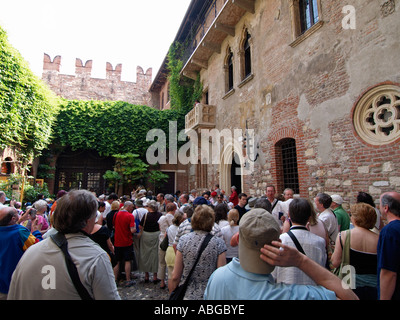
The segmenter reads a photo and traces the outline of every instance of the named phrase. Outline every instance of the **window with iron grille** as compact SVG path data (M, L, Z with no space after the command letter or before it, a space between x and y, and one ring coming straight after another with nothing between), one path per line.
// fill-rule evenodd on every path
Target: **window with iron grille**
M294 190L295 194L299 194L299 184L298 171L297 160L296 143L294 139L289 138L282 140L280 146L281 150L282 168L283 181L284 189L289 188Z

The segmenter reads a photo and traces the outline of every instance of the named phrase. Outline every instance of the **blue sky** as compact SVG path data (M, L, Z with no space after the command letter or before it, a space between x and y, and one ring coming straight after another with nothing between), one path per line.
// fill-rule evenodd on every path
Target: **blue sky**
M75 58L80 58L84 63L88 60L93 60L92 77L105 78L106 62L110 62L114 68L117 64L122 63L122 80L129 81L136 81L136 66L141 66L145 71L149 68L153 68L153 79L158 71L178 30L191 0L115 0L111 1L103 0L69 0L65 1L57 0L0 0L0 24L7 32L9 41L22 55L29 63L33 72L41 78L44 52L49 54L52 59L57 55L62 55L61 73L74 74L75 66Z

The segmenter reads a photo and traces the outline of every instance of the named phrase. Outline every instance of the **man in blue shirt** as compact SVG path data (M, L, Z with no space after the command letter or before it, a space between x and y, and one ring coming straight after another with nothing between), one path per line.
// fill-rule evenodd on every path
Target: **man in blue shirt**
M29 209L19 220L17 210L13 207L5 207L0 209L0 300L7 298L12 275L20 259L27 248L43 239L39 230L41 229L42 225L38 223L38 219L36 218L32 220L31 231L18 223L27 218L30 213Z
M241 220L239 226L239 259L235 258L229 264L217 269L210 277L204 296L204 300L324 300L333 300L337 297L341 299L357 299L356 295L349 289L343 287L340 279L295 249L284 245L278 242L280 231L279 225L273 216L265 210L257 208L246 213ZM283 267L294 266L299 268L314 280L319 286L276 284L271 274L274 267L279 265Z
M400 300L400 194L396 192L389 192L383 194L380 199L380 210L383 218L387 219L388 223L380 232L377 251L378 267L377 271L378 289L378 297L382 300Z

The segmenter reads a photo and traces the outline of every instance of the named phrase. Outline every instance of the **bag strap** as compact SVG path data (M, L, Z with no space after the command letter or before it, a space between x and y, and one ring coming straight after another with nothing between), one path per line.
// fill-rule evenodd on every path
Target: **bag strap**
M81 282L79 276L76 266L72 260L71 256L69 255L68 248L68 243L66 238L64 234L58 232L50 236L53 241L61 250L64 254L68 272L75 287L78 293L82 300L93 300L93 299L88 292Z
M296 246L297 250L303 254L306 255L303 249L298 240L292 232L290 229L287 233L289 235Z
M144 228L146 223L148 212L145 214L145 220L144 221L143 228Z
M272 207L271 208L271 214L277 204L279 200L275 199L276 200Z
M196 259L187 277L184 284L186 286L198 262L204 250L207 246L213 235L209 234L207 234L203 241L199 251Z
M119 212L118 210L117 213L116 211L113 217L113 225L115 228L115 225L116 217Z
M350 230L346 230L346 237L344 246L342 248L342 261L343 265L348 265L350 262L350 234L351 234Z

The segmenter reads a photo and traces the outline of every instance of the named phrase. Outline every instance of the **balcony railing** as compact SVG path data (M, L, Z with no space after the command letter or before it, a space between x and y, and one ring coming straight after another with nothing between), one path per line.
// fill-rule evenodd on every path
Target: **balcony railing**
M198 17L192 25L192 28L185 41L188 45L181 58L184 63L185 64L197 47L201 40L207 32L223 6L223 4L230 0L213 0L208 8L204 7L201 11ZM206 1L204 5L207 5Z
M193 24L190 32L184 42L187 46L181 57L184 66L181 73L186 76L193 79L197 79L197 73L202 69L207 69L209 59L213 53L221 53L221 44L227 36L235 36L235 26L247 12L254 13L255 9L255 0L212 0L206 8L207 1L199 14L198 18Z
M190 130L194 130L206 128L214 128L216 124L216 107L214 106L203 104L198 103L185 117L185 128L186 132Z

